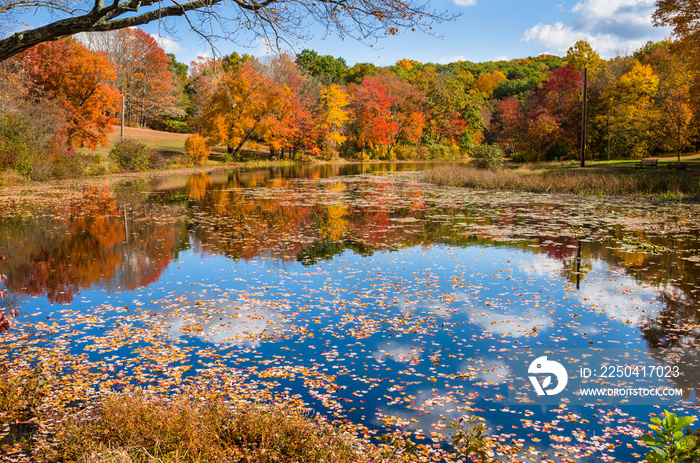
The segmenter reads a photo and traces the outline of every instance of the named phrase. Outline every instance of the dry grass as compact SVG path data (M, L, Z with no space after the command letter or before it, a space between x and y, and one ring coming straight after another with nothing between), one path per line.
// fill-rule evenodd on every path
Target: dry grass
M167 159L180 156L186 156L185 141L191 134L184 134L153 130L146 128L124 127L124 138L134 139L139 142L146 144L148 148L160 154ZM79 150L85 154L99 155L105 160L111 149L121 138L121 126L115 125L112 133L108 135L108 147L103 147L99 146L95 151L85 148ZM267 145L253 141L247 141L243 148L247 153L256 152L266 153L270 151ZM214 146L212 151L216 159L222 160L227 151L225 146Z
M124 138L128 138L136 140L147 145L149 149L153 150L166 157L185 155L184 142L189 135L159 131L144 128L124 127ZM81 149L81 152L101 155L105 159L111 148L121 139L120 126L116 125L112 133L108 136L109 142L107 147L99 147L94 152L88 149Z
M264 405L251 405L233 410L221 403L203 405L182 399L172 402L150 401L141 396L120 395L104 401L92 416L73 422L57 434L57 449L45 456L48 461L109 462L234 462L351 462L368 460L353 437L330 425L317 422L294 410Z
M472 167L458 166L439 166L426 173L424 179L435 184L484 189L492 189L522 191L541 193L565 193L599 195L639 195L644 196L653 195L665 198L686 199L700 199L700 182L695 172L683 172L662 170L654 171L636 171L632 168L584 170L561 168L550 166L533 165L518 169L495 171L480 170Z

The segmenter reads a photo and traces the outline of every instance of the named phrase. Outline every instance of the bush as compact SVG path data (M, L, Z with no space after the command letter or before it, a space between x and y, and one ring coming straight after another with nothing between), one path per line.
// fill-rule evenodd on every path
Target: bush
M111 160L121 168L126 170L133 171L143 170L150 167L150 154L148 148L145 144L132 139L125 139L116 143L114 147L110 151L109 156Z
M548 148L545 155L545 159L548 161L563 160L570 158L570 150L565 146L559 143L555 143L555 144Z
M207 148L205 138L196 133L187 138L185 142L185 148L191 162L196 165L201 165L206 161L211 153Z
M409 145L398 145L392 150L398 160L406 160L415 159L417 156L417 151L415 146Z
M697 462L700 458L700 450L697 446L698 438L687 429L694 421L694 417L679 417L669 411L665 411L663 419L656 417L650 418L653 424L649 425L653 433L643 435L642 441L653 450L646 454L646 462L653 463Z
M76 158L75 153L67 147L64 130L65 123L60 108L49 102L41 104L23 101L22 105L12 108L10 112L0 115L0 169L12 168L22 175L33 180L45 180L53 178L64 178L68 176L78 176L82 174L82 169Z
M149 164L150 168L155 169L161 169L166 168L168 164L165 158L160 154L152 150L149 154Z
M475 147L472 152L471 156L476 167L481 169L496 170L500 169L503 165L504 161L504 153L498 145L483 144Z

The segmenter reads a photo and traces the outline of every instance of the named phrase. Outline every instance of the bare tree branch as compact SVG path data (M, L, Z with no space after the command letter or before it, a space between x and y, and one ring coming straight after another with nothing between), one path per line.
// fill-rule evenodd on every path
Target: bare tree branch
M273 44L288 43L290 39L309 39L308 31L312 23L324 24L327 31L360 39L374 38L408 29L430 31L432 23L453 19L455 15L439 14L430 9L426 0L195 0L182 3L171 0L116 0L105 6L105 0L82 0L95 3L91 10L81 15L72 15L34 29L15 33L0 41L0 62L42 42L55 40L82 32L108 31L140 25L170 17L184 16L190 11L200 15L203 25L209 21L209 27L195 27L190 21L190 26L198 33L210 40L215 37L213 26L221 29L223 36L235 39L243 32ZM63 13L68 12L66 0L0 0L0 17L14 13L17 17L26 12L26 8L39 6Z

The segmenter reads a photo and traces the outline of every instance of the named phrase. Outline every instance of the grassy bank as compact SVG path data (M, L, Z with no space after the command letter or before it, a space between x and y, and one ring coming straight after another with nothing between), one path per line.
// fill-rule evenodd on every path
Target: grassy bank
M143 396L118 395L106 400L93 412L71 421L57 433L55 446L42 456L45 461L108 462L219 462L227 461L248 462L337 462L367 461L367 456L361 443L351 434L338 427L315 421L298 411L277 406L250 405L232 409L217 401L203 403L181 399L171 402L146 400Z
M202 394L190 392L167 397L139 392L112 393L101 399L93 398L70 407L59 407L49 398L51 378L40 369L15 369L0 365L0 460L7 458L15 462L134 463L211 463L228 462L251 463L341 463L370 462L379 463L435 461L456 462L475 455L483 461L494 461L487 453L495 451L515 456L523 448L502 445L491 439L479 418L460 419L445 425L445 431L452 435L452 445L441 451L433 446L412 442L412 433L398 430L380 437L362 425L343 420L329 421L322 416L311 413L297 401L268 403L250 402L234 398L236 405L229 404L230 396L210 390Z
M598 163L590 167L582 168L564 164L526 165L518 168L495 171L482 170L467 166L453 165L440 166L426 173L424 179L429 182L437 184L480 189L492 189L533 192L538 193L561 193L595 195L628 195L651 196L667 199L681 199L696 200L700 199L700 170L692 169L681 171L666 168L652 169L634 169L634 163Z

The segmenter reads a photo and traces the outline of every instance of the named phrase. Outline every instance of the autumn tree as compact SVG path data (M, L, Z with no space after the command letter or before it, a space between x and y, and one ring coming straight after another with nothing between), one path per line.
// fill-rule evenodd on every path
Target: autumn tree
M225 10L223 0L186 0L182 2L171 0L161 1L151 0L77 1L73 4L65 0L48 0L40 3L35 0L18 0L10 2L4 2L0 8L0 23L20 21L33 14L39 5L54 18L53 22L31 29L15 32L0 41L0 62L40 43L52 41L82 32L100 32L116 30L137 26L169 17L186 15L190 12L196 12L201 21L189 18L189 24L204 36L213 37L212 23L216 22L216 29L228 37L235 37L240 30L249 31L248 39L254 40L260 38L270 43L289 42L308 38L312 23L318 23L344 37L366 38L397 34L400 30L415 29L427 30L432 23L454 17L428 9L428 3L417 0L352 0L340 2L333 0L320 0L313 2L298 0L270 0L262 2L247 0L240 0Z
M649 65L643 65L636 59L630 71L621 76L619 80L606 91L604 96L610 117L611 144L613 149L625 157L643 157L654 147L658 145L653 128L660 115L654 101L658 91L659 81L658 76ZM604 123L602 114L593 120L598 126Z
M419 144L426 124L426 117L423 111L426 101L426 97L419 87L392 74L384 73L371 79L378 82L386 89L391 101L390 112L390 119L397 129L389 133L389 142L387 146L387 157L392 159L392 149L399 143Z
M189 99L189 104L187 108L187 117L188 125L198 131L201 131L200 126L204 112L206 111L213 96L216 90L219 86L219 79L216 77L225 71L221 63L226 59L216 60L212 58L204 57L199 57L190 63L189 70L189 78L185 88ZM235 71L227 71L227 73L231 73ZM240 68L236 66L236 71Z
M268 125L275 125L277 114L282 102L282 92L272 79L266 77L249 65L244 65L237 72L224 75L200 121L201 132L212 144L225 144L228 148L229 154L239 155L244 144L253 134L256 130L261 131Z
M114 116L119 109L119 93L111 84L115 78L115 73L104 53L91 52L72 38L44 43L28 50L17 57L26 68L29 78L35 85L31 96L37 100L47 98L60 103L67 121L66 136L68 145L72 147L81 147L86 146L95 149L99 143L106 147L107 136L116 120Z
M393 101L385 86L375 78L369 77L363 80L361 85L351 85L351 105L353 117L353 130L357 147L361 149L363 159L367 148L374 149L381 145L387 146L396 135L398 131L398 125L391 117L391 108Z
M536 149L542 152L553 150L549 157L560 157L566 154L577 145L581 120L580 104L583 79L582 74L569 66L565 66L550 71L542 82L531 93L525 104L526 108L527 132Z
M461 82L458 78L440 73L433 66L425 66L421 71L413 74L412 79L425 95L426 100L424 112L426 116L426 125L423 136L432 144L445 145L457 145L465 132L465 122L462 117L462 113L470 102L470 96L465 93Z
M350 119L347 108L350 102L349 95L337 84L333 84L321 90L321 121L325 135L325 145L328 150L336 150L347 138L342 131L343 127Z
M695 118L696 114L700 109L700 102L693 98L693 93L697 92L697 80L698 74L694 65L687 59L687 55L683 49L671 43L662 42L657 46L653 45L646 47L650 51L642 56L643 64L651 65L659 79L658 91L654 100L659 114L664 116L656 118L652 128L657 144L661 149L677 154L679 164L682 151L690 145L698 131L697 122Z
M689 56L697 63L700 59L700 23L697 18L700 17L700 4L695 0L656 0L656 9L652 17L655 26L669 26L673 28L673 33L689 51Z
M274 83L279 94L279 103L275 110L274 115L264 127L261 136L269 145L272 151L288 148L291 156L295 155L299 149L305 152L311 149L314 154L318 154L324 133L324 128L321 120L322 116L317 109L320 103L320 86L317 80L312 78L307 74L303 74L288 55L284 54L272 59L262 70Z
M162 116L171 117L181 114L182 110L177 107L176 87L172 86L175 77L171 69L171 60L152 36L137 28L131 28L106 33L84 34L79 37L92 49L106 53L116 72L116 85L125 97L125 120L144 126L150 121ZM187 72L186 67L178 72Z
M587 41L579 40L574 45L569 48L565 57L570 66L582 73L586 69L588 68L589 76L594 77L602 70L604 63L597 52L595 51Z
M506 76L501 71L495 71L492 73L483 73L478 76L474 82L472 87L474 90L479 92L486 98L490 97L494 91L499 85L507 80Z
M509 97L496 104L491 122L491 132L495 137L495 141L506 147L506 152L515 155L517 152L517 143L521 141L526 129L526 118L520 100L515 97Z

